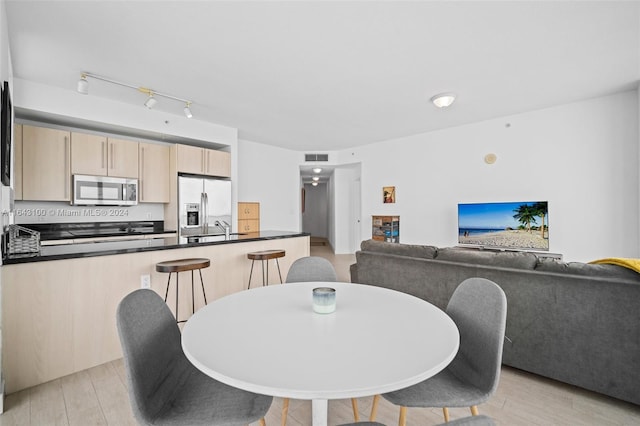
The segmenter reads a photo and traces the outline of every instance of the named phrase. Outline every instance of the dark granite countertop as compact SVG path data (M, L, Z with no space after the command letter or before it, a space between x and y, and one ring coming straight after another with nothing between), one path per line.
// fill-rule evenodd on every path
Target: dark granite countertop
M33 230L39 232L41 241L106 237L170 233L174 233L177 231L164 231L164 221L139 221L137 222L99 222L77 223L48 223L28 224L20 225Z
M193 238L179 238L175 237L163 238L153 238L118 241L105 241L89 243L68 244L48 246L42 246L39 254L23 254L4 256L3 265L87 257L133 253L148 251L176 249L212 245L229 244L264 240L310 236L310 234L302 232L280 231L261 231L256 233L238 234L231 234L229 240L225 239L225 235Z

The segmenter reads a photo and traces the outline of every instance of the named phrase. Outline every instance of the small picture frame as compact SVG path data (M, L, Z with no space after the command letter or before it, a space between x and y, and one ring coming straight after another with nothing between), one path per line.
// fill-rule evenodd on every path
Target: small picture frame
M396 201L396 195L395 186L386 186L384 187L383 188L383 203L395 203Z

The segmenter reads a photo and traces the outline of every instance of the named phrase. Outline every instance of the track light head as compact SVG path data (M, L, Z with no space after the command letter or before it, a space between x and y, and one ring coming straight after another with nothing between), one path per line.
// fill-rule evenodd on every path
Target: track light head
M157 103L157 100L154 98L153 93L152 91L144 104L148 109L152 109Z
M187 118L191 118L193 117L192 113L190 109L191 102L187 102L186 105L183 110L185 115Z
M82 73L80 79L77 83L77 91L82 94L88 94L88 83L86 74Z

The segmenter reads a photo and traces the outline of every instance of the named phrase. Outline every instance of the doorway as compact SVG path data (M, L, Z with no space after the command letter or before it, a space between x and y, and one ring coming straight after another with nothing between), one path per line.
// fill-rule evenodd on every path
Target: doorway
M302 231L308 233L313 237L326 238L335 254L352 254L359 249L361 238L361 167L359 163L347 165L315 167L314 173L314 166L300 166L300 180L302 188L303 208L301 220Z

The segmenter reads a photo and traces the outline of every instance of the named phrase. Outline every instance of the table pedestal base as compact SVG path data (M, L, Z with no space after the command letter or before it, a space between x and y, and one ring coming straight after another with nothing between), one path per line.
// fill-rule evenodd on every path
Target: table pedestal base
M328 400L324 399L313 399L312 402L312 426L327 426L328 416Z

